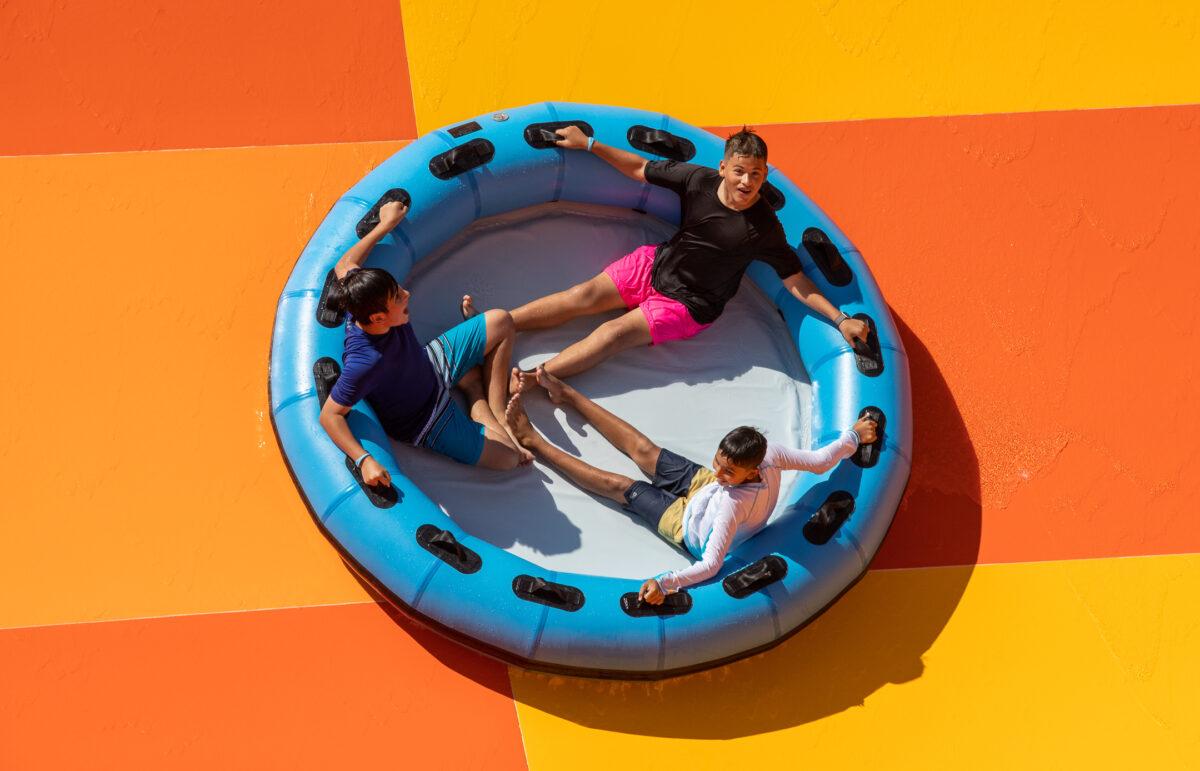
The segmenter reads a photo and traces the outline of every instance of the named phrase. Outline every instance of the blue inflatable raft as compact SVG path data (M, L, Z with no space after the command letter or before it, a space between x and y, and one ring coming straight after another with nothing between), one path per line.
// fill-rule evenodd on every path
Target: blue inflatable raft
M489 115L429 133L389 158L337 201L301 255L278 302L270 360L270 411L281 450L313 518L355 572L410 616L489 655L530 668L608 677L659 678L716 665L768 648L802 627L862 576L886 533L908 480L912 437L909 374L900 336L863 258L836 226L794 185L773 168L762 194L776 211L808 275L837 307L872 324L869 343L852 349L831 325L793 298L768 266L754 262L747 274L776 304L810 377L813 395L812 434L815 445L829 441L867 409L878 417L882 438L826 475L808 475L795 487L770 526L732 551L717 578L671 596L661 607L636 602L639 580L549 571L476 538L454 524L396 465L389 440L368 405L361 403L347 417L356 437L391 473L393 488L368 488L318 424L319 407L338 375L343 340L342 319L324 305L336 259L378 221L378 207L388 199L410 202L408 218L377 246L368 260L404 281L414 264L476 220L558 200L625 207L678 223L680 202L672 191L633 182L588 153L556 148L554 130L572 124L608 143L654 158L672 158L716 167L724 146L717 137L661 114L586 104L542 103Z

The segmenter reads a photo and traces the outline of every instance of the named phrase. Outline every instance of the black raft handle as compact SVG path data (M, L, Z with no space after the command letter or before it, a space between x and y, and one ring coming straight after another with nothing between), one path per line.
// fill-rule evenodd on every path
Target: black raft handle
M691 160L697 154L694 144L685 138L660 129L655 129L642 125L634 125L627 131L627 142L636 149L673 160L684 162Z
M524 140L535 149L545 149L557 147L557 142L563 138L556 134L556 131L573 125L579 127L587 137L594 137L594 128L585 121L556 121L531 124L524 129Z
M823 231L815 227L811 227L806 229L802 235L802 244L810 257L817 266L827 281L834 286L847 286L853 279L853 273L838 249Z
M851 457L852 462L863 468L873 468L876 464L884 444L884 432L886 425L886 416L880 408L873 406L869 406L862 409L859 414L859 418L868 417L876 421L876 441L868 444L860 444L857 450Z
M578 611L583 605L585 600L582 591L575 587L546 581L541 578L520 574L513 579L512 588L517 597L521 599L549 606L570 612Z
M329 307L328 300L333 284L337 280L335 271L331 269L326 276L316 311L316 316L318 323L327 328L335 328L342 324L344 314L340 311L336 311Z
M401 188L395 188L387 191L372 207L356 225L356 234L360 240L373 230L380 222L379 212L382 206L388 203L399 202L406 208L411 207L411 196L407 191Z
M318 408L322 407L331 392L334 385L339 378L341 372L340 367L336 360L330 357L322 357L313 364L313 376L318 399Z
M691 595L685 589L674 593L664 595L664 601L660 604L656 605L638 600L638 592L629 592L622 595L620 599L620 606L625 613L632 617L661 617L683 615L692 609L693 603Z
M815 545L822 545L827 543L853 512L855 507L855 501L852 495L846 491L834 491L803 527L803 533L806 540Z
M864 313L858 313L853 316L854 319L866 322L870 328L865 342L855 338L852 344L856 359L856 365L860 373L869 377L876 377L883 373L884 367L880 343L875 322L870 316Z
M465 574L471 574L480 570L482 563L480 555L460 543L451 532L426 523L416 530L417 543L439 559Z
M392 507L398 502L398 493L394 485L379 484L375 486L367 485L363 480L360 468L355 465L354 460L346 455L345 460L346 467L372 504L378 508L385 509Z
M760 195L763 199L773 211L780 211L786 204L786 198L780 190L768 182L765 182L760 189Z
M779 581L786 575L788 570L786 560L776 555L769 555L729 575L723 580L722 585L727 594L736 599L742 599L775 582Z
M495 147L489 140L477 138L451 149L432 158L429 163L430 172L439 179L447 180L490 162L493 158L495 153Z

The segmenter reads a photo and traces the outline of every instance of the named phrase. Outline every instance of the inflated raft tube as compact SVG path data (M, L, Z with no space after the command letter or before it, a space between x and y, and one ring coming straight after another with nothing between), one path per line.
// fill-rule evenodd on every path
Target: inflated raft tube
M679 198L670 190L633 182L590 153L555 148L553 130L573 123L605 142L653 159L670 158L716 167L723 154L721 139L662 114L587 104L543 103L487 115L430 133L396 153L339 198L304 249L278 302L270 362L271 415L281 450L315 521L355 571L407 614L489 655L530 668L595 676L658 678L723 663L768 648L807 623L861 577L884 537L908 480L912 437L909 373L904 349L886 304L858 250L799 189L773 168L762 194L775 209L807 273L831 301L853 316L871 320L871 339L855 351L834 328L792 297L769 267L755 262L747 273L777 305L811 378L813 444L829 442L868 408L880 417L881 439L824 475L802 475L772 524L731 552L717 578L680 592L658 607L637 603L639 580L549 571L475 538L452 522L397 466L386 434L369 406L361 402L347 417L355 436L390 472L394 487L381 492L364 486L351 461L334 446L318 423L320 407L338 373L343 346L342 320L324 302L337 258L376 223L381 201L411 201L407 218L375 247L368 261L404 280L414 264L477 219L558 200L632 208L678 224Z

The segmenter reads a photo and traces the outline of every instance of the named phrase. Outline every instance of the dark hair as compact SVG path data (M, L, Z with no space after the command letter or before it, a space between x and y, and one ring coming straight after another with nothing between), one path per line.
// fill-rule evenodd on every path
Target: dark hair
M340 280L333 282L328 298L328 306L339 312L348 312L354 320L360 323L369 323L369 319L372 314L387 311L389 300L399 294L399 285L391 274L385 270L376 268L352 270Z
M730 431L722 440L718 449L732 464L744 468L755 468L762 462L767 450L767 441L761 432L750 426L741 426Z
M766 162L768 155L767 145L764 140L748 127L743 126L741 130L729 137L726 142L723 156L726 161L735 155L741 155L753 158L759 158Z

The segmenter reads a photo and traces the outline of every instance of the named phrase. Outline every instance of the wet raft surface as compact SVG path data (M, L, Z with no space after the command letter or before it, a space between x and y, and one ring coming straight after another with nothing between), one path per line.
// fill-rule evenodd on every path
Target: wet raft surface
M734 426L748 424L764 429L769 440L807 447L810 391L802 364L773 305L748 279L715 325L691 340L625 351L570 381L576 388L642 430L650 439L703 465L709 464L721 437ZM395 445L396 457L403 471L464 529L496 546L551 570L639 578L687 565L689 560L619 507L580 490L555 471L539 463L510 473L468 468L426 451ZM631 211L573 204L556 204L529 209L476 223L417 266L403 284L412 291L411 311L416 335L425 342L459 321L460 296L471 293L479 309L512 307L595 276L614 259L643 244L666 240L673 226ZM533 424L554 443L600 467L642 480L639 469L570 409L551 404L540 389L524 399ZM524 369L541 363L619 312L575 320L557 329L519 334L514 358ZM784 491L796 475L786 474Z

